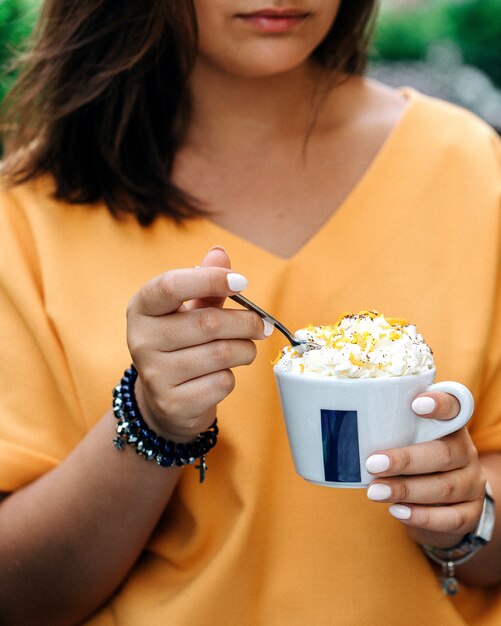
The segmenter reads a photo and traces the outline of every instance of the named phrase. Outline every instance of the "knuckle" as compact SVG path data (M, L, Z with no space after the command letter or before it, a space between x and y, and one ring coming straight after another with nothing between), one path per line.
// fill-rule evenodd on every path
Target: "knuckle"
M175 294L176 288L176 280L174 276L171 272L166 272L160 277L158 286L161 296L165 298L171 298Z
M246 341L245 359L244 357L243 363L247 365L251 364L255 359L257 354L257 350L256 346L253 341L248 341L247 343Z
M465 444L465 455L468 463L475 463L479 461L479 454L477 449L471 440L470 438Z
M233 391L235 384L235 378L233 372L229 369L221 370L218 374L218 383L219 387L224 394L227 395Z
M199 328L203 334L212 337L216 335L219 328L219 322L216 308L207 307L209 308L200 309L198 315L198 324Z
M262 318L255 313L251 313L248 317L249 321L249 329L251 336L259 336L263 334L263 322Z
M135 301L135 297L134 297L127 303L125 315L126 313L126 319L129 323L132 318L133 318L135 311L136 305Z
M475 504L474 511L472 514L472 519L469 527L466 532L469 532L474 529L477 525L481 517L483 511L484 503L484 494L480 498L476 499Z
M410 494L409 487L405 481L392 485L392 500L395 500L399 502L406 502L410 500Z
M220 283L220 275L213 270L211 270L208 274L208 278L210 294L211 293L217 294L220 290L219 281Z
M137 358L145 353L149 350L149 342L143 337L130 333L128 333L127 340L127 344L131 355L133 359Z
M210 424L213 420L213 414L210 422L208 423L207 415L203 414L201 415L197 415L190 418L185 421L183 430L184 430L187 436L191 436L194 438L200 433L206 430Z
M229 361L231 357L232 350L229 341L219 341L215 342L212 348L212 358L216 365L222 366L226 365Z
M155 406L155 412L159 417L162 416L163 418L170 417L174 417L180 413L179 407L179 403L176 399L172 397L168 399L164 397L157 399Z
M437 444L437 456L440 462L442 468L448 468L452 465L454 456L450 440L441 439L436 442Z
M424 529L428 529L431 527L431 523L432 523L430 511L426 508L425 508L421 511L420 515L421 519L420 527Z
M475 506L475 516L481 517L479 516L481 515L483 508L484 504L484 500L485 496L483 491L481 497L478 497L471 501L474 502Z
M457 510L452 512L450 521L449 526L450 532L460 534L464 534L464 530L467 526L468 521L466 517L462 511Z
M453 500L457 490L457 486L453 480L449 479L445 479L442 483L441 488L441 500L446 502Z
M140 372L140 376L141 384L148 389L152 389L155 387L155 383L157 378L157 374L156 369L147 365L142 365Z
M479 476L478 484L478 488L481 494L480 499L480 504L482 508L483 506L483 502L485 497L487 486L487 480L486 478L483 474Z
M410 451L406 448L402 448L399 452L396 461L395 465L397 466L399 472L405 472L411 465L412 461Z

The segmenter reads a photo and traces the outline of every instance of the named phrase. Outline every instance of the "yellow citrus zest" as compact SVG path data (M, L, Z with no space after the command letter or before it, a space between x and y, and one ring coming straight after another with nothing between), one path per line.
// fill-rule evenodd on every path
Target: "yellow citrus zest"
M282 351L280 350L275 358L271 362L272 365L276 365L280 360L282 356Z
M364 362L356 357L354 354L355 353L350 353L350 357L349 358L351 363L355 366L359 367L363 367L364 366Z
M400 318L387 317L385 318L391 326L396 326L403 327L408 325L408 321L406 319Z

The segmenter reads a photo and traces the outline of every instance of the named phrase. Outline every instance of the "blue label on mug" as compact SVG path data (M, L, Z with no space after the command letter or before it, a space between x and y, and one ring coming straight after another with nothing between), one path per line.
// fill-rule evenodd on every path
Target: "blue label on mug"
M357 411L333 410L321 410L322 437L325 480L331 482L361 482L358 435Z

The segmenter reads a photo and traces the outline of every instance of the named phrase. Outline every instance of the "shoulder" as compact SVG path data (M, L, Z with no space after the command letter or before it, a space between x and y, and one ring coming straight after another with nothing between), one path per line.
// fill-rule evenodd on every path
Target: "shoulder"
M396 94L405 100L405 105L388 136L386 158L394 164L395 168L413 172L416 179L422 175L435 180L441 176L442 182L453 181L461 187L466 184L475 187L486 185L492 193L500 195L501 187L501 139L495 130L484 121L470 111L451 103L421 93L411 88L405 88L389 91L390 96L384 93L387 88L379 85L379 89L383 94L379 101L379 107L384 106L384 101L391 102L391 93L394 99ZM398 112L398 105L392 108Z
M93 220L98 213L106 214L106 211L98 212L82 205L71 205L54 198L55 184L50 176L38 178L25 183L15 184L0 178L0 281L4 286L14 279L13 287L21 275L24 283L31 277L40 290L42 283L41 276L45 268L52 267L52 262L59 254L66 241L83 239L92 247Z
M425 133L430 144L441 141L448 142L458 142L465 141L494 146L499 145L500 139L495 130L471 111L454 104L438 98L424 94L410 87L403 87L396 90L371 79L363 79L364 87L370 98L372 114L371 119L380 119L383 123L390 124L396 129L400 122L405 122L405 130L410 133L414 130L417 140L417 135Z
M10 225L10 231L20 230L22 224L31 231L32 237L39 242L55 238L67 236L69 232L79 229L87 230L93 228L95 220L105 220L109 218L109 213L103 203L92 204L72 203L56 199L56 185L51 175L44 175L24 183L14 184L3 176L0 169L0 219L2 223Z
M493 128L473 113L456 105L421 93L405 87L402 92L408 100L407 129L408 134L414 141L417 147L421 147L425 151L442 151L453 159L457 158L476 163L477 167L483 165L491 167L501 175L501 141L499 136Z
M0 213L3 219L8 218L11 222L16 222L20 220L29 220L33 213L40 212L46 212L54 202L53 198L54 186L51 177L42 177L28 182L15 184L0 170Z
M46 221L50 220L51 206L54 202L52 198L52 186L49 179L41 179L19 184L14 184L3 176L0 180L0 262L6 266L7 271L12 271L14 257L20 260L22 256L26 262L33 267L37 264L37 252L40 247L39 243L44 240L47 230Z

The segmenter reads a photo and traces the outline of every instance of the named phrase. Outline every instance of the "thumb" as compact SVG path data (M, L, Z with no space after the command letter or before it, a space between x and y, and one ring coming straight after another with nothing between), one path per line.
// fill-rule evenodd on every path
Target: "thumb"
M205 256L201 263L201 267L220 267L228 269L231 269L231 264L229 256L223 248L219 246L216 246L211 248Z
M203 259L200 266L201 268L208 267L220 267L228 269L231 269L231 262L229 256L223 248L219 246L213 246L207 253ZM226 298L204 298L191 301L187 306L188 309L202 308L207 307L222 307Z

